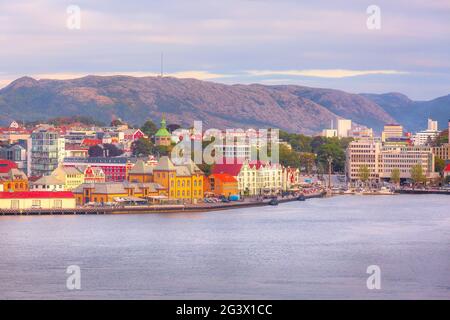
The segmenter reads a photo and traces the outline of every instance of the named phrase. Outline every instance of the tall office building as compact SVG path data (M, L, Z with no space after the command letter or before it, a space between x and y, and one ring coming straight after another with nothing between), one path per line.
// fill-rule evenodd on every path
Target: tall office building
M348 119L337 119L337 133L338 137L342 138L343 137L347 137L349 136L349 132L351 129L352 125L352 121Z
M391 138L399 138L403 137L403 128L401 125L397 124L386 124L384 127L382 134L382 142L384 142Z
M438 131L438 121L435 121L431 119L428 119L428 123L427 130L430 131Z
M34 176L41 176L50 175L58 166L58 164L63 162L65 154L65 140L60 136L58 132L52 129L38 129L32 133L30 139L31 147L29 167L29 175Z

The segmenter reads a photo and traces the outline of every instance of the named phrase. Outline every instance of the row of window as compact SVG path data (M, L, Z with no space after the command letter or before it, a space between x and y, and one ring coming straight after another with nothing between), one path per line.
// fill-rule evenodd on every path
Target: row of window
M18 200L11 200L11 209L19 209L20 205L20 201ZM62 200L54 200L53 203L53 208L56 209L61 209L62 207ZM32 200L32 207L35 208L40 208L41 206L41 200Z
M11 184L13 183L8 183L7 186L7 191L12 189L13 184L14 186L15 191L17 189L23 189L27 187L28 186L24 183L17 183Z
M179 179L177 182L177 187L186 187L184 186L190 187L190 184L191 186L190 180L182 180L181 183ZM198 184L196 179L193 182L193 186L196 187L197 187L197 184L200 187L202 186L202 179L198 180ZM171 182L171 188L174 188L175 184L173 180Z
M190 197L191 195L190 191L184 191L184 190L180 192L180 190L178 190L176 194L177 194L177 197ZM195 197L203 195L201 191L194 190L193 192L193 196ZM171 193L171 197L174 197L175 195L175 193L172 189Z

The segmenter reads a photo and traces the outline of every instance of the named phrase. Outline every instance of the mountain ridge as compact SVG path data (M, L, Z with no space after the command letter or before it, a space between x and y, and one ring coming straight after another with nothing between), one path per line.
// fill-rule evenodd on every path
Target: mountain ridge
M148 117L157 122L164 113L169 122L178 123L184 126L192 126L194 120L202 120L205 128L276 127L287 131L308 134L314 134L329 126L331 121L339 117L352 119L355 123L373 128L379 132L385 123L398 122L404 124L408 130L422 130L428 116L437 116L441 126L445 122L450 114L450 95L441 97L428 101L414 101L400 93L372 94L356 94L334 89L305 87L299 85L225 84L194 79L183 79L167 77L102 76L90 75L81 78L65 80L42 79L38 80L28 77L19 78L0 90L0 122L5 123L12 120L44 120L57 116L86 115L105 122L117 117L135 124L142 124Z

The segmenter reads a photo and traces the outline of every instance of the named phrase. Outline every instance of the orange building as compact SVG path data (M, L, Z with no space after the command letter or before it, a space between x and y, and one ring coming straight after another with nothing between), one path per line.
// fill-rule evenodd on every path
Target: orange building
M17 164L11 161L7 160L0 160L0 183L3 187L3 191L8 192L14 192L27 191L29 190L28 179L25 173L17 168Z
M227 173L218 173L216 174L211 174L209 177L205 178L205 192L213 193L215 195L228 197L232 195L238 195L239 193L238 186L238 182L236 178Z

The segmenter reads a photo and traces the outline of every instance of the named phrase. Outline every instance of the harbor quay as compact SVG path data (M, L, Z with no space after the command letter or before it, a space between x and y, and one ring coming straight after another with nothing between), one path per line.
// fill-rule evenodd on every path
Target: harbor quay
M300 195L291 195L267 198L253 197L246 198L239 201L190 204L182 204L178 205L174 204L160 205L106 206L90 207L79 207L72 209L47 209L33 208L20 210L4 209L0 209L0 215L4 216L27 215L94 215L117 214L140 214L163 213L201 212L208 212L212 211L236 209L241 208L274 205L281 203L296 201L303 201L307 199L318 198L323 197L327 195L326 191L318 188L308 190ZM270 203L276 198L276 204Z

